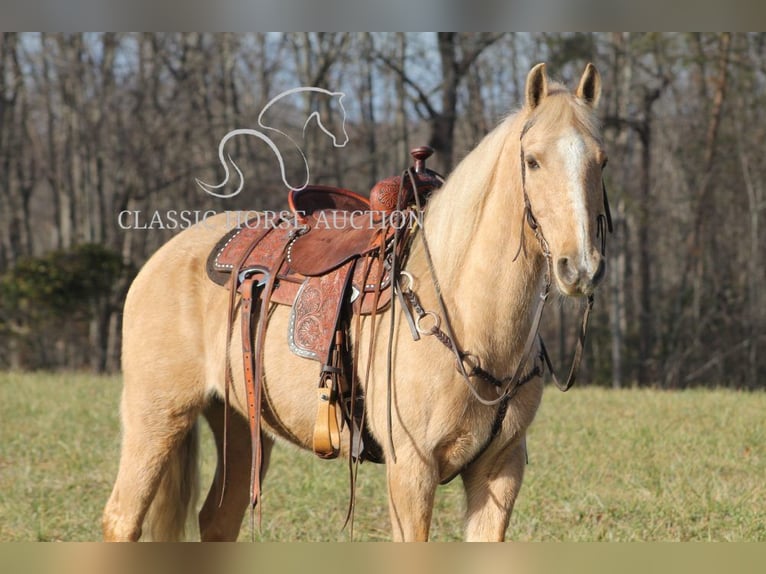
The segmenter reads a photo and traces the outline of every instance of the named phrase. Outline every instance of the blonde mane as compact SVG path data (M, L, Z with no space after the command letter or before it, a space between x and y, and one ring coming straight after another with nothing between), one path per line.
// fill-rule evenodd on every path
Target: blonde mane
M444 185L430 200L425 224L429 242L435 245L449 245L450 249L445 253L438 266L440 278L447 282L462 265L462 260L481 220L488 199L499 178L499 172L517 173L514 169L504 169L504 165L519 161L518 137L511 136L519 134L525 115L522 110L504 119L462 160L448 177ZM521 183L518 174L513 179L502 184L510 189L519 187Z

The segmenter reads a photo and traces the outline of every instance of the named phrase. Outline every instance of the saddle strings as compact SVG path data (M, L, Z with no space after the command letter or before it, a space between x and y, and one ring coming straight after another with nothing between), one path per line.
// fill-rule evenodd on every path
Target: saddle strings
M359 360L361 328L361 312L352 314L354 321L354 330L351 366L350 404L348 408L350 444L349 459L348 457L350 489L349 504L342 529L349 525L349 539L353 541L355 500L359 465L361 461L361 451L355 460L353 454L353 446L356 440L362 441L362 436L357 439L354 434L357 430L355 424L358 377L356 366ZM362 413L360 414L358 431L361 435L366 423L366 402L362 401ZM366 285L372 265L372 258L365 262L362 286ZM367 381L364 382L362 393L363 400L367 390Z
M349 535L353 541L354 516L356 487L359 464L361 460L361 451L355 461L353 456L354 434L354 417L356 393L356 366L358 362L359 347L361 346L361 310L356 315L353 367L352 372L351 397L349 429L350 440L349 455L350 490L349 504L342 529L349 525L350 530ZM380 281L375 282L376 287L373 293L373 302L370 317L370 338L368 350L368 354L362 393L363 398L366 398L367 394L372 363L372 358L376 336L375 319L382 289L382 284L384 271L383 267L383 255L385 248L385 231L380 238L381 244L379 248L382 256L376 259L371 258L365 270L359 302L361 307L365 287L376 260L380 266ZM358 433L362 433L366 423L366 402L364 402L360 419Z
M376 283L376 288L373 297L373 309L370 316L371 328L367 362L362 394L365 398L367 394L376 334L375 320L385 272L386 250L386 233L382 231L380 239L379 257L370 260L364 272L364 285L376 262L380 267L381 278ZM387 395L386 399L387 417L387 435L389 453L392 461L396 464L396 455L392 433L393 427L392 401L393 387L393 342L395 327L396 293L392 292L390 313L389 336L387 343L387 361L386 365ZM406 249L407 237L405 233L406 226L402 226L393 233L391 248L389 274L392 290L396 290L400 263L400 249ZM343 528L350 524L350 537L353 541L354 516L356 485L359 465L361 461L361 453L355 459L350 451L349 466L351 486L351 495ZM353 428L356 391L356 380L351 384L351 408L350 440L353 449L355 431L362 433L366 422L366 401L363 405L358 429ZM358 354L360 345L361 323L361 313L356 313L354 356L352 364L358 364ZM403 208L405 204L405 178L401 177L396 208ZM419 203L417 185L411 175L412 189L421 214L422 208ZM438 176L439 181L443 184L443 178ZM356 370L351 376L356 379Z

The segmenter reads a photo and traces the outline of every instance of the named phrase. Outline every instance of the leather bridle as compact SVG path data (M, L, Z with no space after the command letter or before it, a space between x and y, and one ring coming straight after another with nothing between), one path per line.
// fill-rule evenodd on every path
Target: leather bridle
M589 320L594 303L594 294L588 295L575 350L567 378L562 384L557 377L548 352L539 331L543 311L549 296L552 283L552 256L541 226L533 212L526 187L526 166L523 147L520 143L520 158L523 196L524 202L519 247L513 261L523 251L526 257L524 225L528 225L538 241L546 266L543 285L518 365L512 375L500 379L481 367L478 357L467 351L461 350L456 340L439 283L424 228L419 235L422 242L431 280L435 290L439 312L425 311L413 289L412 276L405 271L394 274L395 280L394 288L403 308L415 340L419 340L419 335L433 336L454 354L457 370L473 397L480 403L487 406L499 405L488 438L477 453L459 470L441 483L448 482L483 454L500 431L510 402L524 384L542 375L546 366L556 387L564 393L574 385L580 367ZM602 188L604 212L597 216L597 234L601 239L601 255L605 255L607 231L611 233L613 228L605 183L602 176ZM497 388L498 397L490 399L483 398L472 381L475 377ZM417 179L411 167L402 176L402 186L406 178L412 184L417 209L423 214L423 210L417 190ZM531 370L523 372L535 342L539 341L539 353ZM428 330L420 325L426 317L431 317L433 324ZM391 414L389 405L389 445L392 446L391 433ZM401 277L407 277L407 285L402 285ZM527 125L520 135L520 142L527 130Z
M535 235L546 263L544 283L522 353L520 363L511 377L497 378L480 367L476 356L459 348L453 332L425 233L420 234L432 283L436 291L440 314L424 310L412 288L412 276L404 270L397 275L409 278L405 287L397 280L397 291L403 295L409 304L404 311L415 313L417 319L408 318L410 325L414 325L413 336L417 340L417 334L428 336L432 335L455 354L457 370L469 384L469 388L479 402L488 406L496 405L506 398L521 381L527 382L528 376L521 375L536 338L540 343L540 358L545 362L557 387L565 393L574 384L581 360L584 341L590 314L594 303L594 295L588 295L577 346L568 377L563 385L556 377L548 354L539 332L541 317L552 287L552 255L540 224L534 215L526 188L525 163L522 147L521 154L522 186L524 202L520 243L514 261L522 251L526 254L523 225L528 225ZM605 184L602 179L604 213L597 215L597 234L601 239L601 255L605 256L606 232L613 232L612 222ZM500 389L498 398L488 400L482 397L470 382L473 377L480 378ZM429 316L433 318L433 326L429 329L420 328L421 321ZM404 173L415 187L416 179L411 168ZM422 211L417 192L415 195L417 208ZM443 320L445 329L440 328ZM471 370L466 370L467 363Z

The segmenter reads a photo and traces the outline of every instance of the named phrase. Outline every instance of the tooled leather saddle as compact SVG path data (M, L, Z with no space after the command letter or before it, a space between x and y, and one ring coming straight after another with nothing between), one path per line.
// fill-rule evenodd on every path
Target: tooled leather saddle
M382 461L382 450L366 432L362 421L363 401L349 332L359 315L374 316L389 306L393 295L391 278L405 258L412 226L406 220L424 206L428 195L443 182L441 176L425 167L425 161L434 151L425 145L410 151L415 163L405 174L385 179L375 185L370 193L370 199L346 189L314 185L291 191L288 200L291 215L274 220L256 216L230 231L220 239L208 257L207 272L211 280L230 289L228 344L238 297L241 317L243 356L250 428L253 445L253 503L259 491L260 448L261 388L264 343L270 308L274 304L291 306L287 337L290 348L297 355L320 363L317 388L318 406L313 441L314 452L322 458L334 458L339 454L341 433L346 427L351 435L352 455L362 460ZM227 365L227 398L231 371Z

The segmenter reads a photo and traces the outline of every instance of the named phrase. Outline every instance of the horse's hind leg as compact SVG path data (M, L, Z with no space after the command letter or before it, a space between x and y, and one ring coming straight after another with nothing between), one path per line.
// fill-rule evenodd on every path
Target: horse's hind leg
M485 456L476 461L462 473L462 477L467 497L466 522L466 541L500 541L504 540L511 513L522 482L526 456L525 443L522 438L496 456Z
M121 413L123 430L121 454L117 478L111 495L104 510L102 523L104 539L108 541L137 541L141 536L143 522L161 481L163 472L173 454L183 457L195 457L196 451L192 446L184 449L185 443L197 439L191 433L201 407L202 397L185 396L168 388L156 377L139 380L126 376L121 405ZM192 463L196 465L196 459L187 461L180 461L186 469ZM184 524L174 524L174 530L181 531ZM177 504L187 504L191 501L178 499ZM177 517L179 511L171 509ZM167 497L167 503L174 502Z
M240 531L244 514L248 506L250 495L251 449L250 431L245 419L231 408L229 412L229 426L227 439L226 468L226 484L223 499L221 493L224 477L223 470L224 405L220 400L214 399L203 412L212 430L216 446L218 461L214 478L206 500L199 514L200 535L203 541L236 541ZM264 434L262 438L263 458L261 473L262 481L267 469L274 440Z

